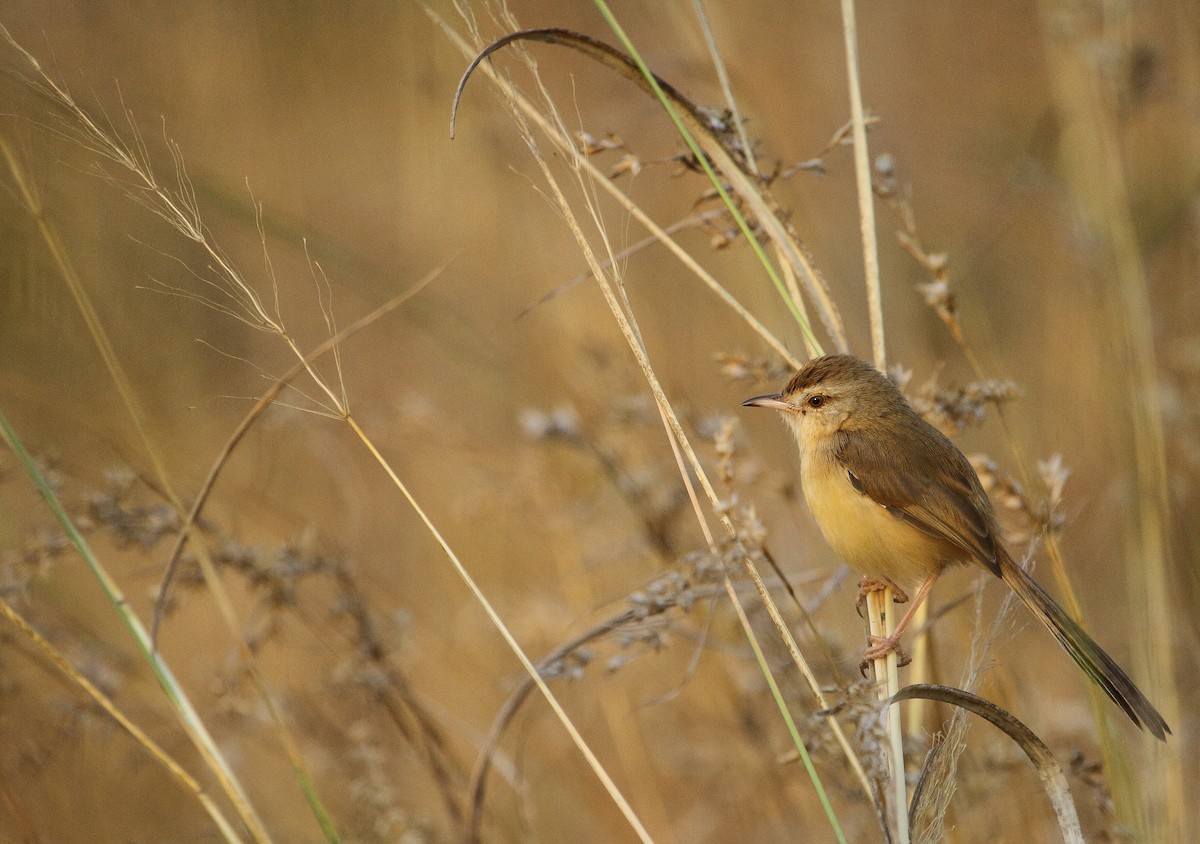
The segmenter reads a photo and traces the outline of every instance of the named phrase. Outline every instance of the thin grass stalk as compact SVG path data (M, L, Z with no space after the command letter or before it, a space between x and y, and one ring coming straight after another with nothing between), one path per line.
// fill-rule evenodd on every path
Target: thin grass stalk
M841 4L850 108L859 218L874 364L882 372L886 372L887 364L874 200L859 70L855 0L842 0ZM887 707L887 731L896 825L900 844L909 844L910 838L907 805L907 784L903 754L903 738L901 712L897 703ZM885 680L879 691L881 700L890 700L899 690L898 656L894 651L873 662L876 680ZM877 597L876 605L879 615L872 614L872 626L879 622L881 636L886 637L894 631L893 591L890 587L881 592L868 593Z
M839 844L846 844L840 821L829 800L827 794L771 669L731 578L725 571L721 582L728 597L783 720L795 746ZM717 545L695 490L680 443L672 430L666 412L659 406L659 414L667 433L667 438L695 515L710 552L716 554L718 550ZM637 332L640 341L640 331L632 320L632 309L630 308L631 325ZM647 354L644 344L641 344L641 354Z
M129 631L178 715L182 725L233 804L235 809L254 839L265 844L272 840L264 824L182 688L167 665L154 651L148 634L123 593L101 564L17 436L4 414L0 411L0 433L18 458L27 474L47 503L72 544L80 554Z
M802 365L790 350L707 270L668 233L651 218L625 193L612 180L607 178L584 157L581 164L593 177L594 183L599 185L642 225L745 322L777 354L791 366L798 368ZM804 301L799 295L799 291L795 284L795 273L785 263L785 279L792 279L787 289L795 291L797 306L806 320L807 318ZM546 132L555 141L557 133ZM538 126L545 132L548 126Z
M36 58L15 41L7 29L0 25L0 35L25 59L37 76L30 84L60 106L76 123L77 141L93 153L124 168L133 179L137 189L125 188L131 199L147 208L206 251L229 285L226 296L245 311L244 323L277 333L295 350L281 322L270 317L256 292L244 282L223 251L213 243L201 221L194 193L184 168L180 151L168 141L176 170L178 186L175 194L165 188L154 175L148 152L135 128L133 144L126 144L112 131L90 117L67 90L46 73ZM0 147L17 184L22 202L35 221L101 355L103 361L133 422L164 493L182 520L185 510L145 425L145 416L84 286L52 226L46 218L37 194L5 139L0 139ZM203 542L196 544L197 558L212 595L236 641L258 691L265 702L305 797L327 840L337 841L330 815L319 798L296 743L284 725L252 653L240 633L232 603ZM224 783L232 774L231 770L218 778ZM245 802L244 794L230 797ZM105 178L116 185L116 179L105 174Z
M276 334L285 344L331 403L333 416L347 422L384 468L449 554L459 573L468 583L491 619L527 670L533 672L541 689L575 741L643 842L652 840L626 801L536 672L531 663L436 529L349 413L344 394L335 393L306 359L281 322L268 313L259 296L241 277L231 263L209 238L194 206L185 175L179 169L182 196L172 195L160 187L137 150L125 148L89 118L64 89L43 73L35 58L19 47L4 29L3 34L27 59L44 81L49 93L81 121L83 134L92 147L130 171L140 182L139 186L158 203L150 208L203 248L221 271L221 280L227 284L230 297L244 313L235 315L248 325ZM157 670L169 674L138 623L140 645ZM255 816L253 828L261 831L262 840L269 840ZM301 779L307 797L313 797L307 780ZM322 823L327 838L332 828Z
M21 164L7 137L0 134L0 150L16 185L19 200L34 221L42 238L82 317L93 341L144 446L157 478L165 482L167 478L165 466L148 433L145 415L84 285L56 231L47 218L35 185ZM170 491L170 485L166 483L164 489Z
M1050 59L1057 103L1064 118L1063 171L1085 229L1100 252L1092 264L1100 281L1114 292L1103 300L1115 303L1104 311L1119 363L1114 369L1122 385L1109 395L1120 395L1129 412L1133 457L1128 463L1137 483L1127 513L1126 583L1135 615L1143 623L1134 625L1138 662L1147 667L1152 687L1163 697L1165 712L1184 712L1175 673L1175 613L1171 593L1168 488L1153 327L1148 287L1134 223L1117 116L1119 107L1104 87L1106 76L1098 58L1104 50L1116 49L1114 28L1131 24L1130 10L1104 17L1105 28L1096 34L1091 15L1099 11L1090 5L1045 0L1040 4L1046 50ZM1106 770L1115 773L1113 792L1122 821L1149 841L1195 840L1196 816L1187 803L1183 784L1189 780L1182 741L1168 742L1154 746L1155 764L1139 766L1135 778L1125 749L1113 740L1105 744ZM1162 794L1165 811L1143 815L1141 794ZM1055 564L1055 576L1065 584L1065 570Z
M622 306L619 281L610 280L602 270L579 226L572 210L543 157L536 153L536 146L529 144L563 215L593 271L608 305L651 388L657 404L670 423L672 434L684 452L714 511L720 513L720 518L729 535L738 543L736 530L728 516L722 511L721 504L650 364L633 313ZM740 549L744 566L772 620L788 647L790 654L820 701L824 699L815 677L795 642L748 553ZM830 725L855 769L862 770L837 721L830 718ZM777 696L776 702L795 741L799 741L798 731L784 702ZM769 678L771 671L766 661L760 661L760 668ZM728 588L733 601L739 601L731 584ZM863 771L861 779L869 794L869 784ZM814 779L814 787L823 792L819 779ZM778 690L772 678L767 681L777 694ZM836 816L830 818L832 824L837 827ZM805 753L800 742L797 751ZM815 769L809 769L810 776L815 776ZM752 636L752 630L745 628L748 636Z
M611 281L601 268L580 228L572 210L543 157L536 153L536 147L530 145L563 215L581 247L605 298L627 342L648 381L658 406L669 422L672 435L684 452L714 511L720 512L720 501L656 376L650 363L632 312L627 311L618 292L619 284ZM745 549L740 549L745 568L776 627L788 643L789 652L815 692L819 689L815 676L801 653L758 572ZM792 735L798 740L798 733L784 702L777 700ZM730 536L737 540L736 530L728 516L721 512L721 520ZM843 746L854 764L858 762L846 742ZM832 718L830 722L835 732L840 732L840 725ZM765 673L770 673L767 663L759 662ZM731 590L731 595L736 600L736 593ZM819 701L824 696L818 692Z
M455 570L535 684L581 754L585 759L638 837L645 844L652 844L652 839L635 812L577 728L510 630L447 541L390 464L352 416L347 415L344 420L409 504L451 562Z
M746 166L757 176L761 175L737 100L733 93L726 66L715 38L703 0L694 0L694 6L726 104L742 147L746 154ZM788 295L795 303L806 321L809 319L806 304L798 285L795 270L780 246L773 242L776 260L780 268ZM819 347L811 343L807 335L802 335L810 358L820 354ZM789 355L785 358L795 369L800 367Z
M736 99L733 93L732 86L704 4L704 0L692 0L695 10L723 96L729 109L734 128L744 151L748 168L756 175L760 173L750 140Z
M851 116L857 196L874 364L882 372L886 372L886 352L876 227L874 209L874 195L871 175L859 71L854 0L842 0L841 4Z
M166 564L159 589L152 628L152 639L157 646L157 634L173 577L188 539L204 508L219 476L233 452L253 425L275 402L292 381L323 356L420 292L444 271L446 264L441 264L413 285L373 311L324 341L272 383L237 425L219 452L197 492L192 506L185 516Z
M132 142L127 142L92 117L41 65L37 58L16 41L6 27L0 24L0 36L25 59L36 75L29 85L66 111L74 121L74 134L68 136L103 160L116 165L126 172L133 186L125 185L101 167L96 168L98 175L115 185L122 186L130 198L158 217L202 250L212 264L219 299L208 299L198 294L183 294L237 319L253 329L277 335L298 360L304 356L287 330L280 315L278 291L268 257L268 271L274 303L273 311L266 306L260 293L246 281L227 254L214 240L202 220L193 187L180 151L174 143L167 141L175 167L176 187L170 188L161 183L154 171L147 148L132 122L132 115L125 114L133 132ZM336 394L319 372L310 369L307 374L339 413L344 411L345 396Z
M1112 727L1108 699L1094 683L1087 682L1084 686L1097 734L1105 774L1117 805L1117 817L1124 817L1126 813L1123 806L1125 796L1129 794L1134 777L1132 763L1127 750L1120 742ZM1061 603L1071 616L1082 624L1084 620L1083 608L1067 573L1068 569L1059 538L1053 531L1046 530L1040 536L1050 569L1058 585ZM1026 453L1014 434L1003 404L996 406L996 415L1023 488L1030 490L1037 488ZM959 334L956 340L965 353L975 377L982 380L987 377L976 356L964 337ZM924 703L919 698L911 704ZM927 611L927 602L920 610ZM1140 807L1133 810L1140 814Z
M194 528L194 521L185 519L186 509L177 493L156 445L147 431L145 414L109 338L97 311L57 232L46 217L33 185L20 165L6 138L0 135L0 149L18 187L21 200L34 220L55 264L84 320L90 336L97 347L106 370L116 387L122 403L133 422L144 451L150 461L161 489L182 521L181 539L186 539ZM257 668L257 661L241 634L232 603L204 543L195 543L196 555L207 583L227 625L234 636L256 687L267 708L312 812L328 841L337 841L331 817L317 793L298 747L280 716L270 691ZM156 645L158 612L152 622L151 641ZM69 96L64 89L56 89L60 96Z
M231 844L240 844L243 840L215 802L199 782L188 773L179 763L121 711L105 693L72 665L67 658L23 617L5 601L0 598L0 613L58 669L68 681L76 685L101 708L158 762L166 769L170 776L195 797L220 831L225 840Z
M768 670L764 670L764 675L791 736L831 826L836 839L841 844L846 844L846 839L840 825L838 817L829 800L818 773L791 717L782 694L775 681L773 674ZM765 667L768 663L743 607L729 578L726 577L724 582L734 608L758 663Z
M820 351L821 346L804 314L794 300L753 232L727 191L722 179L718 177L703 150L663 91L657 80L609 8L605 0L593 0L598 10L645 78L684 141L737 224L747 242L771 279L809 344ZM725 177L735 181L736 166L725 172ZM757 194L756 190L752 187L744 194ZM773 221L774 215L769 216Z
M789 349L664 229L586 157L576 157L577 164L591 175L594 183L604 190L744 321L765 342L792 367L799 368L801 364ZM511 97L525 117L536 125L567 158L575 157L576 148L568 136L550 123L525 96L511 87L505 95ZM425 12L455 46L470 60L477 54L477 49L470 45L439 16L426 6ZM489 65L483 65L479 69L497 87L504 84ZM807 321L807 314L797 289L795 301ZM795 290L794 274L789 288Z
M910 627L914 631L909 646L911 661L908 667L909 676L916 682L927 682L932 672L932 651L931 632L927 625L931 610L931 601L925 600L914 615ZM904 716L902 731L914 735L920 733L929 710L928 701L920 697L909 701Z
M531 136L519 113L514 112L514 117L540 169L564 219L573 233L622 333L649 383L659 409L669 422L674 439L684 451L714 510L720 513L720 518L728 533L737 541L736 531L728 516L723 513L719 500L651 366L637 323L619 280L610 279L601 266L581 228L570 205ZM743 563L775 625L789 645L789 651L819 699L824 699L815 678L797 646L748 554L742 549ZM830 719L831 726L856 770L862 770L836 720ZM800 737L785 703L778 697L777 702L795 740ZM588 208L602 235L604 230L597 208L589 202ZM570 160L573 165L581 159L572 146ZM759 662L764 674L770 674L770 667L764 662ZM869 785L864 771L861 778L869 794ZM728 589L733 600L738 601L731 584ZM559 133L565 136L566 132L558 120ZM585 183L581 185L584 196L589 196ZM573 169L579 179L580 169ZM816 788L823 790L816 779ZM837 827L836 817L830 820Z
M733 215L776 285L784 290L771 265L696 142L629 38L603 0L593 0L600 12L652 88L683 138ZM794 660L820 700L824 700L815 678L795 643L773 600L748 554L743 554L743 562L772 619L788 646ZM656 399L669 415L676 438L685 449L712 505L719 508L719 499L697 459L654 374L643 348L634 350L655 394ZM797 316L807 344L819 354L823 352L803 315ZM834 728L856 768L861 771L858 761L842 738L837 721L832 721ZM630 325L636 325L632 312L624 313L614 307L613 311L619 322L627 319ZM732 537L736 537L736 532L728 517L722 513L721 520ZM797 315L797 304L786 294L785 299L793 313ZM577 232L577 240L586 251L587 245L581 232ZM872 793L864 771L862 781L867 793ZM628 329L622 323L623 333ZM815 775L815 770L810 770L810 775ZM816 788L821 789L818 779Z
M663 830L666 837L661 837L660 841L676 841L665 798L659 783L654 775L654 768L645 742L614 740L614 752L620 760L631 790L641 795L642 815ZM582 570L580 576L563 576L571 606L594 606L598 603L591 586L591 580ZM669 432L669 426L660 409L660 419L667 432L675 459L685 480L687 491L695 512L701 513L694 487L683 468L683 457ZM610 694L600 694L596 698L615 740L618 736L618 714ZM637 708L637 703L630 698L628 688L623 684L615 684L616 694L620 696L620 710L624 715ZM707 524L701 520L701 526L711 550L715 547Z
M885 707L888 767L892 784L892 804L899 844L909 844L910 839L908 809L907 785L903 752L903 736L901 728L901 711L898 703L891 703ZM881 638L891 634L895 629L894 591L889 587L882 590L873 590L866 593L868 622L871 635ZM890 700L893 688L899 691L899 656L895 650L872 661L872 671L878 685L877 693L880 701Z
M799 271L824 325L839 351L846 351L847 341L841 319L824 279L816 268L803 245L783 218L776 203L762 183L748 175L701 120L693 105L679 97L680 107L687 107L683 113L695 139L729 182L739 197L750 209L766 235L789 264ZM456 94L451 120L451 139L454 135L455 116L462 91L468 78L479 69L482 61L500 47L525 39L568 46L577 49L610 69L650 90L649 85L628 56L603 43L565 30L543 29L516 31L483 48L482 52L468 53L471 61ZM428 7L423 7L429 17L445 29L447 25ZM448 29L447 35L457 43L460 39ZM796 305L802 316L805 312Z
M550 174L543 158L537 154L536 145L527 137L527 143L544 173L560 207L570 226L613 313L649 384L657 404L669 420L673 434L682 447L713 508L719 512L721 503L688 441L646 357L615 292L609 287L607 278L574 220L574 215ZM542 128L563 153L573 168L594 173L572 144L565 142L566 132L553 125L522 96L487 66L481 66L486 76L498 87L512 107L519 126L524 126L523 119L527 117ZM743 559L750 577L772 620L784 641L793 662L797 665L821 707L828 708L829 704L820 686L799 649L758 573L743 550ZM839 723L831 717L828 723L869 800L874 800L870 782ZM470 59L476 55L475 50L427 6L425 12ZM721 521L730 535L736 537L736 532L728 516L721 515Z
M788 707L731 579L727 572L722 580L725 589L774 699L825 813L830 823L839 844L847 844L839 821ZM665 406L659 405L658 409L682 478L710 552L717 552L716 544L698 500L681 449L691 444L681 442L673 433ZM619 313L627 319L631 333L636 342L636 353L648 359L648 352L619 275L615 273L610 282L619 294L622 307ZM595 223L603 233L603 225L595 211L595 206L589 201ZM758 574L746 554L743 561L753 570L752 578L759 584ZM609 247L608 239L604 238L605 247ZM577 236L581 236L583 232L576 230ZM607 279L597 278L603 284ZM564 213L570 212L564 205ZM561 201L566 199L559 194Z
M906 765L904 755L904 740L902 726L902 713L898 705L894 704L887 707L887 732L889 739L889 755L897 831L900 844L909 844L911 839ZM896 612L891 589L886 589L881 596L882 626L888 636L895 630ZM887 681L886 686L888 690L901 688L899 677L899 655L894 650L886 657Z

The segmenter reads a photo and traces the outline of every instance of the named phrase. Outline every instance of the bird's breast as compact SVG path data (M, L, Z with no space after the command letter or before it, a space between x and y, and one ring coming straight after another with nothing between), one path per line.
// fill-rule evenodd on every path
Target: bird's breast
M851 481L848 470L834 456L808 453L802 461L802 480L805 499L822 533L833 550L851 566L864 574L889 579L902 586L919 583L951 562L946 552L946 544L913 526L858 490Z

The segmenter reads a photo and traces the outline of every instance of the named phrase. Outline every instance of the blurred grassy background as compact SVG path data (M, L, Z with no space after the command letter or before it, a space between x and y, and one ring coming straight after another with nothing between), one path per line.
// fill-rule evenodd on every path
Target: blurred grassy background
M105 4L9 0L1 22L89 107L123 130L128 107L164 176L171 173L163 133L180 144L209 227L249 278L265 278L252 201L259 200L286 320L307 349L326 337L303 244L331 280L337 319L345 325L448 259L449 268L411 303L345 344L344 368L352 406L535 658L619 608L671 562L648 538L644 517L587 450L529 439L521 413L571 405L586 440L618 460L666 513L666 549L680 555L704 547L693 519L672 509L679 482L643 383L591 281L516 319L522 308L585 268L516 133L481 78L466 91L455 142L447 139L450 98L466 63L416 6L395 3ZM1071 469L1063 544L1095 636L1126 666L1141 659L1125 569L1140 562L1127 514L1139 496L1131 460L1126 355L1106 311L1116 307L1101 250L1081 226L1076 194L1061 165L1066 130L1046 47L1064 18L1031 3L947 4L863 3L859 18L864 98L882 121L869 136L873 154L892 154L928 247L948 253L963 324L990 375L1017 380L1024 397L1007 411L1015 437L1031 460L1060 452ZM520 670L417 520L338 424L280 408L268 414L236 454L205 514L215 528L248 544L295 547L342 561L365 596L395 667L447 739L454 790ZM695 672L687 669L706 621L700 611L676 618L664 642L608 675L603 662L623 649L608 642L580 681L558 684L568 706L660 841L789 841L812 799L796 767L776 764L787 740L725 606ZM16 146L133 379L178 485L192 490L269 372L291 365L276 344L190 301L149 291L150 279L189 284L183 265L198 260L175 233L87 172L90 156L46 131L54 112L12 77L2 85L3 134ZM1200 507L1200 273L1200 14L1191 2L1141 3L1115 21L1089 11L1080 40L1095 46L1113 92L1131 208L1147 283L1159 382L1145 387L1164 409L1176 604L1165 608L1193 678ZM326 577L299 583L294 608L277 614L235 580L249 631L267 637L260 657L347 840L450 840L453 824L425 758L405 741L346 667L358 641L335 606L344 597ZM0 841L212 840L208 819L124 736L52 675L26 645L9 637L0 651ZM144 454L34 224L9 191L0 197L0 403L21 436L53 465L79 511L115 464L148 475ZM708 13L763 160L792 163L816 156L848 115L837 4L710 4ZM190 754L105 606L70 554L45 565L37 541L50 519L4 456L3 565L37 573L4 593L66 653L105 678L122 706L186 761ZM163 652L204 707L278 841L318 841L318 832L205 593L190 589L164 627ZM728 382L713 359L718 352L765 353L760 341L658 247L629 258L624 275L659 376L695 426L769 386ZM504 745L520 795L494 777L489 791L488 840L627 841L622 821L537 700L525 707ZM849 151L832 151L824 177L804 172L775 187L831 284L858 354L870 356ZM1048 636L1037 630L1003 646L988 691L1046 737L1061 759L1096 757L1083 685ZM643 160L667 159L681 148L655 104L567 51L531 48L565 115L596 136L615 131ZM745 418L746 497L759 506L781 567L799 579L837 567L797 498L777 495L798 470L790 437L765 414ZM1032 773L980 728L968 753L955 820L963 840L1043 840L1048 815ZM891 236L895 222L880 208L885 310L892 359L947 384L971 377L964 359L914 287L927 277ZM614 9L655 70L700 103L721 102L691 4L620 4ZM680 239L801 356L799 335L743 244L713 252L697 231ZM648 167L628 189L661 222L683 218L704 187L667 164ZM100 542L137 610L148 617L167 542L147 550ZM566 26L612 42L590 4L512 3L522 26ZM848 585L816 617L851 671L861 636ZM995 420L959 442L1017 472ZM953 683L971 620L962 610L945 621L946 680ZM1195 747L1195 682L1170 720L1180 741ZM1075 779L1088 830L1112 832L1111 821ZM615 211L609 229L632 244L644 233ZM852 840L875 840L869 813L857 812ZM945 603L970 586L959 574L934 597ZM1150 740L1120 725L1137 759ZM26 72L10 49L3 67Z

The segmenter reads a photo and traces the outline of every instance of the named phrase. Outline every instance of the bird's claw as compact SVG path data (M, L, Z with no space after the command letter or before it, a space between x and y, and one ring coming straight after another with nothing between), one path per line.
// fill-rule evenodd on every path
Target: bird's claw
M907 666L911 661L911 657L900 647L899 637L893 636L883 637L871 635L868 639L870 644L864 653L863 659L860 663L860 672L865 678L867 674L867 669L874 660L885 658L889 653L896 652L898 659L898 666Z
M858 583L858 594L856 600L856 609L860 618L863 617L865 603L867 595L873 592L879 592L889 588L893 591L893 603L906 603L909 599L908 595L893 582L887 579L865 577Z

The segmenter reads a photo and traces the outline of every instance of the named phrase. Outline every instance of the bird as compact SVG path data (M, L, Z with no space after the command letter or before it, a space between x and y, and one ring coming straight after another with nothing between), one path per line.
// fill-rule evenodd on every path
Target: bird
M953 565L972 564L987 570L1008 586L1078 665L1133 722L1164 742L1171 730L1159 712L1117 662L1016 562L1005 546L993 507L972 464L948 438L918 414L893 382L872 365L850 354L819 356L803 366L780 393L748 398L742 405L778 410L794 433L800 452L802 486L805 500L827 542L854 570L895 587L901 597L905 588L920 584L910 605L891 636L872 638L865 657L872 660L897 649L902 633L941 574Z

